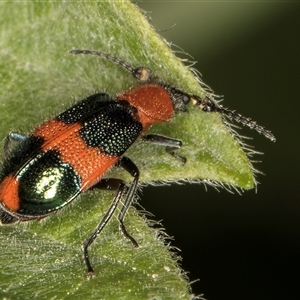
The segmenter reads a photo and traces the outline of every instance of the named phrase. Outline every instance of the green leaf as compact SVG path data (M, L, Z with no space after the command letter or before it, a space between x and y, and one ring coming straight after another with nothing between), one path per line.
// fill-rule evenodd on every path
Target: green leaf
M27 132L46 119L64 110L73 102L72 97L78 100L96 91L105 91L112 96L137 84L125 70L110 61L90 56L72 56L67 53L72 49L93 49L109 53L134 66L146 66L166 82L190 93L204 96L205 92L200 86L196 77L174 55L163 40L158 36L138 9L128 1L70 2L57 1L53 2L0 2L1 21L0 58L1 129L2 139L11 130ZM165 247L162 232L149 227L144 217L139 216L135 209L131 208L125 220L127 229L140 242L140 249L133 249L129 242L118 232L118 221L114 217L90 249L91 259L98 276L87 281L80 246L101 219L113 197L112 192L92 191L85 194L61 212L45 220L21 225L2 227L0 232L1 250L0 295L8 299L84 298L89 299L190 299L189 285L177 264L177 258ZM150 131L183 140L183 147L177 152L189 159L184 166L165 152L162 148L138 141L126 154L136 163L141 172L141 182L153 182L203 179L246 189L252 188L255 184L252 167L245 153L223 124L220 115L206 113L190 106L188 113L177 114L169 123L154 126ZM119 170L112 169L107 176L121 177L129 182L131 178Z

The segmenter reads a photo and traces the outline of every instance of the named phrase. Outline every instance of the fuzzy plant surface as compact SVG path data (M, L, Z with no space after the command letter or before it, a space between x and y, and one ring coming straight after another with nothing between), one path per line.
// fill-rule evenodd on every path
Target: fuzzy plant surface
M65 1L27 2L0 2L0 25L0 126L1 140L12 130L28 133L41 123L69 107L72 103L96 92L105 92L112 96L137 84L127 71L110 61L92 56L76 55L67 54L70 49L92 49L112 54L134 67L143 66L149 68L166 83L202 97L206 94L195 75L177 59L168 46L152 28L145 17L135 5L128 1L87 1L73 2ZM0 227L0 299L188 299L192 297L188 280L178 265L178 257L166 246L165 233L157 227L151 228L146 218L134 208L130 208L125 220L127 229L141 245L135 250L119 231L117 219L113 218L93 244L90 250L91 261L97 275L92 278L86 278L81 245L104 215L114 196L114 192L93 190L84 194L60 212L41 221ZM220 115L205 113L189 105L187 113L177 114L169 123L152 126L150 132L163 134L183 141L183 147L177 152L187 158L187 164L183 164L166 153L163 148L138 141L125 153L139 166L142 183L190 181L203 180L241 189L249 189L255 186L252 166L241 145L224 124ZM106 176L119 177L130 183L131 178L121 170L114 168Z

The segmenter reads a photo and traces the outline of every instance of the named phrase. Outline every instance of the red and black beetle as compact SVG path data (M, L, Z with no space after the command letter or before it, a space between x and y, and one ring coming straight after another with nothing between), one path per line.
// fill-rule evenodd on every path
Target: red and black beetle
M124 153L138 138L165 147L167 151L176 158L185 163L185 158L174 153L183 143L179 140L160 135L144 133L154 124L169 121L175 113L186 110L186 105L191 102L205 112L218 112L257 131L273 141L276 139L271 132L258 125L253 121L223 107L208 97L202 99L198 96L189 94L165 83L151 74L149 69L142 67L134 68L112 56L101 52L86 50L71 50L70 54L87 54L96 55L113 61L129 71L142 84L117 95L115 100L103 93L94 94L79 102L56 117L44 123L27 135L15 132L11 132L5 140L4 147L5 158L3 162L0 177L0 220L2 224L10 224L20 221L38 220L50 215L64 207L83 192L95 187L104 188L115 188L117 192L107 212L95 229L83 244L84 257L87 268L88 274L95 274L89 259L88 248L110 219L123 196L125 199L118 217L120 228L124 236L130 240L135 247L139 245L127 231L124 225L124 218L136 192L139 179L139 171L137 167ZM104 178L105 174L113 166L118 166L124 169L134 178L128 190L122 180L113 178ZM12 141L17 145L10 146Z

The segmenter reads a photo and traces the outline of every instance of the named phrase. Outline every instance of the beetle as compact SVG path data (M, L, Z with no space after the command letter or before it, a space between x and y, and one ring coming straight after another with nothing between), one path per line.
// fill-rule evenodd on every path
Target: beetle
M92 188L99 188L116 189L116 194L109 208L99 223L83 244L84 259L88 275L95 275L94 270L90 262L88 248L106 225L114 213L121 199L125 198L118 216L120 230L126 238L130 240L134 247L138 247L137 241L128 233L124 224L125 215L132 202L138 186L139 178L139 171L135 163L123 154L139 138L145 141L165 147L166 151L177 159L185 163L186 158L176 154L175 150L180 148L183 144L180 140L157 134L145 134L153 124L167 122L172 118L175 113L186 111L186 106L191 103L197 106L203 111L209 113L219 113L255 130L271 140L276 141L274 135L251 119L243 116L220 105L208 96L201 98L196 95L192 95L164 82L152 74L150 69L143 67L134 68L117 58L102 52L90 50L71 50L70 53L76 55L80 54L95 55L112 61L127 70L132 76L138 80L141 84L117 95L115 100L104 93L96 93L80 101L62 113L40 125L28 135L16 132L9 133L4 142L4 159L0 175L0 220L3 225L32 220L39 220L58 211L67 205L82 193ZM107 171L114 166L121 167L133 177L132 182L128 188L123 180L115 178L105 178Z

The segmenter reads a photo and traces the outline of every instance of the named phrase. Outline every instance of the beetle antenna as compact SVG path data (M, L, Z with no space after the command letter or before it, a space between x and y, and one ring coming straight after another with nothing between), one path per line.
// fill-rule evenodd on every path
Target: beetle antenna
M133 77L141 81L146 82L150 79L151 75L151 73L150 69L149 69L142 67L133 68L125 62L109 54L102 52L93 50L89 50L83 49L84 50L74 49L69 51L70 54L74 54L75 55L80 54L93 55L108 59L108 60L112 61L121 66L132 74Z
M189 100L184 102L186 105L190 99L193 104L199 106L203 111L208 112L218 112L239 123L250 128L255 130L266 137L275 142L276 140L275 136L268 130L258 124L250 118L245 117L238 113L232 110L230 110L218 104L210 98L206 97L202 100L199 96L189 95ZM143 82L147 82L153 80L150 69L142 67L133 68L125 62L109 54L102 52L93 50L89 50L83 49L84 50L74 49L69 51L70 54L78 55L77 54L93 55L108 59L108 60L112 61L121 66L125 69L132 74L133 77ZM172 87L172 89L177 91L178 90ZM184 96L186 94L181 92Z
M267 138L274 142L276 141L276 139L274 135L270 131L259 125L255 121L250 118L245 117L235 111L225 108L221 105L219 105L214 101L206 96L203 100L199 98L201 97L195 96L191 96L191 100L193 104L199 106L203 111L208 112L218 112L226 116L230 119L242 124L243 125L255 130L259 133L263 135Z
M274 142L276 141L276 139L274 135L270 131L259 125L253 120L251 118L245 117L238 113L234 111L228 109L221 106L219 106L217 110L218 111L222 114L227 116L230 119L232 119L237 122L243 124L241 125L247 126L251 129L253 129L257 131L258 133L263 135L267 138Z

